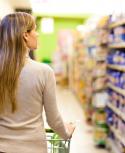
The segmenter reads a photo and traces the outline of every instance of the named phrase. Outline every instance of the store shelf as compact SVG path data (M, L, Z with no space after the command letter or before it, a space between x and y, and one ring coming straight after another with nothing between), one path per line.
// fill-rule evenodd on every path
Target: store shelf
M116 92L124 96L125 96L125 90L119 88L115 86L110 83L108 85L109 89L110 88Z
M118 131L112 126L110 126L110 130L114 133L115 137L124 145L125 145L125 137L121 137L123 136L118 132L120 131Z
M108 64L107 67L112 69L125 72L125 66L119 65Z
M99 88L93 88L93 92L96 93L96 92L100 92L107 89L107 86Z
M102 132L107 132L107 129L100 127L96 126L95 125L94 130Z
M105 62L106 61L106 57L104 56L105 57L101 56L99 56L95 58L96 62Z
M102 125L106 124L106 121L94 121L95 125ZM103 109L104 109L104 108L103 107Z
M107 103L107 105L111 110L112 108L113 112L115 112L121 119L125 121L125 117L124 113L123 113L118 109L116 107L109 103Z
M99 78L103 78L106 77L106 74L101 74L103 75L97 75L93 76L94 81L95 80Z
M119 153L121 149L120 147L119 149L119 143L125 145L125 137L122 132L122 128L121 130L119 126L119 130L116 126L116 129L115 126L109 125L110 130L114 135L115 139L114 140L111 133L111 137L113 138L109 138L107 141L109 148L112 153ZM118 42L117 43L114 39L113 42L108 44L109 52L107 56L108 56L110 60L110 50L112 54L113 57L116 54L117 50L122 51L120 52L124 51L125 47L125 41L123 40L122 40ZM112 110L111 112L112 116L114 113L122 123L122 120L124 123L125 119L125 115L120 108L117 108L117 106L111 102L109 102L105 105ZM115 27L116 28L125 25L125 18L118 21L114 22L112 22L109 26L109 36L110 38L110 34L114 34ZM110 70L114 70L120 73L125 72L125 65L113 64L107 64L107 68ZM108 88L113 90L115 92L121 95L121 96L125 96L125 90L119 87L120 86L116 86L111 82L107 84ZM107 72L107 77L108 77L112 79L112 74L111 74ZM108 119L110 119L110 112L107 112L107 113L109 117ZM110 92L108 92L110 97L111 97ZM115 122L115 120L113 117L113 122Z
M109 28L112 29L119 26L124 25L125 25L125 19L123 19L123 20L115 22L111 24L110 24Z
M107 42L99 42L98 45L101 46L106 46L107 48L108 44L108 40Z
M110 148L110 152L113 153L119 153L119 151L117 147L113 141L109 139L107 141L107 146L109 150Z
M116 43L109 45L109 48L117 49L120 48L125 48L125 42L120 42L122 43Z
M101 106L100 104L100 106L96 104L93 104L93 108L97 109L98 110L104 110L106 106L106 105Z

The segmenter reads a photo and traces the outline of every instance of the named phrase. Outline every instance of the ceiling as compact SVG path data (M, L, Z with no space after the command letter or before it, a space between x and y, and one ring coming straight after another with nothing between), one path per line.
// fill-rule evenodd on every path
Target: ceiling
M14 8L31 8L31 5L30 0L5 0Z
M5 0L14 8L32 8L34 13L49 13L69 14L83 14L88 13L103 14L107 14L111 13L115 11L117 11L117 12L122 10L123 12L125 9L125 0Z

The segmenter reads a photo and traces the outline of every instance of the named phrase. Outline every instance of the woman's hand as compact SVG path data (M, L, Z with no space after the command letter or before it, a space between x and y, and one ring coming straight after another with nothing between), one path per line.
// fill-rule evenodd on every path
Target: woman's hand
M73 133L75 129L75 124L71 123L66 123L65 125L68 132L70 136L71 139Z

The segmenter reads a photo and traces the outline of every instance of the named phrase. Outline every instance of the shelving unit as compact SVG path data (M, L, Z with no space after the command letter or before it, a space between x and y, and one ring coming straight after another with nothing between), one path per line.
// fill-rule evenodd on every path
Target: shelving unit
M92 84L93 92L92 96L93 112L94 137L94 141L97 146L106 146L106 141L108 130L108 128L106 122L106 115L105 111L106 103L108 98L106 91L107 87L106 71L107 66L106 65L106 59L108 51L108 31L107 24L108 20L106 18L102 18L99 22L95 30L95 38L96 36L95 48L93 58L95 62L95 66L93 69L93 79Z
M113 144L113 141L109 139L107 141L108 145L109 146L107 146L109 151L112 153L119 153L119 151L115 144L114 142Z
M61 86L64 87L68 87L69 82L68 77L69 77L68 74L68 65L69 53L72 47L73 31L69 30L60 30L59 34L58 32L57 41L57 47L53 55L52 62L52 66L54 70L56 78L57 83ZM62 34L63 36L65 38L62 38ZM70 39L72 41L67 41Z
M86 83L83 76L84 76L84 71L86 70L85 67L85 55L84 42L84 38L82 34L78 31L75 30L73 33L73 39L72 50L70 51L70 55L68 59L68 71L69 89L71 90L78 100L83 109L84 112L86 110L84 109L87 102L86 101L86 95L84 91L84 90L86 87Z
M108 64L107 66L108 68L116 70L125 72L125 65L118 65L114 64L116 65L112 64Z
M110 24L109 27L111 29L112 29L119 26L124 25L125 25L125 19L121 19L123 20L120 20L116 22Z
M110 44L109 47L110 48L114 49L125 48L125 42L122 42L118 43Z
M125 96L125 90L122 89L115 86L110 83L108 85L109 89L110 88L116 92L124 96Z
M103 91L107 89L107 85L104 86L100 88L93 88L93 93L95 93ZM97 77L97 79L100 78L102 77Z
M117 131L114 127L110 126L109 126L111 131L112 131L117 139L124 145L125 145L125 138L118 132L120 131Z
M123 148L124 151L125 147L125 137L123 131L122 131L124 126L125 118L124 112L122 112L122 107L124 107L124 102L119 98L121 98L125 97L125 91L123 86L121 86L122 84L123 83L119 81L121 81L123 76L125 73L125 66L124 61L125 57L124 55L125 43L124 36L125 36L124 32L122 34L122 30L124 31L125 25L125 19L122 19L122 20L115 22L109 25L110 35L112 38L112 42L110 42L109 47L109 51L107 61L107 70L108 76L111 75L111 77L109 77L108 89L109 95L109 101L107 104L107 116L109 117L109 121L107 117L107 121L110 129L109 134L112 133L114 136L114 138L109 136L108 140L108 144L110 147L113 153L117 153L121 152L119 148L115 143L120 144ZM117 83L117 87L116 85Z
M105 62L106 61L106 57L104 56L100 57L97 57L95 58L96 62L102 62L100 61L104 62L103 61Z
M105 74L101 74L99 75L93 76L93 79L101 78L107 76Z
M113 112L117 114L121 119L125 121L125 114L120 111L119 109L114 106L112 105L114 104L108 103L107 102L107 106L112 110L113 110Z

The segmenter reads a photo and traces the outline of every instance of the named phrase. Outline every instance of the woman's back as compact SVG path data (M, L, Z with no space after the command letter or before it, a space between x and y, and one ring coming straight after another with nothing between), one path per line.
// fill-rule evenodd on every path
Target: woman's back
M0 148L5 147L2 151L6 151L8 153L17 153L17 149L19 149L21 144L22 150L23 151L19 150L18 153L33 153L38 152L42 153L42 149L43 151L45 147L46 146L42 147L43 142L45 146L44 140L45 142L45 135L43 121L42 116L43 104L42 99L43 92L45 85L45 80L47 76L47 72L50 68L44 64L38 63L28 58L27 62L22 71L20 75L19 82L18 92L17 97L17 104L18 110L14 113L12 113L10 107L7 108L5 114L1 115L0 118ZM41 146L41 150L40 152L40 148ZM26 144L26 149L25 147ZM29 150L24 150L27 149Z

